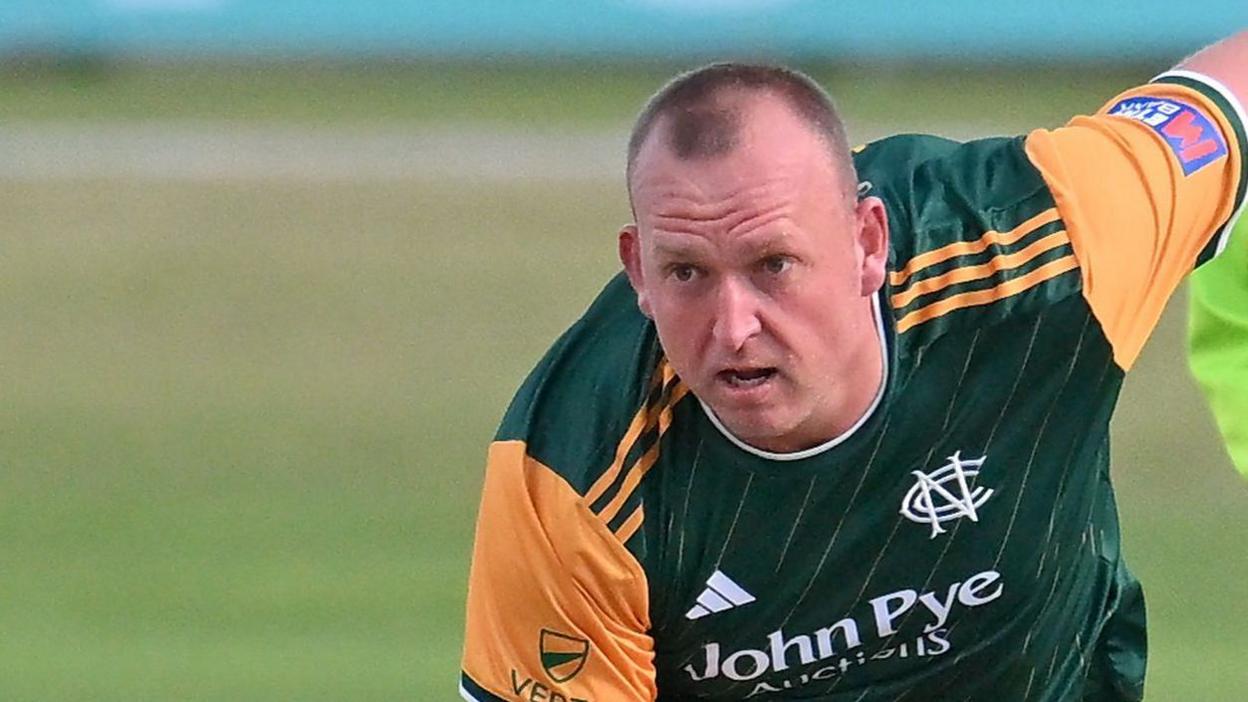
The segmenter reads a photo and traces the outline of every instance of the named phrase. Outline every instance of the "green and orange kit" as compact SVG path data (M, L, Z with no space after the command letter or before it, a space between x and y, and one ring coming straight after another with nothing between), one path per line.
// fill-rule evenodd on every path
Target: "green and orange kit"
M1244 129L1238 106L1213 80L1178 72L1118 96L1099 112L1055 130L962 144L923 135L888 138L856 151L862 189L886 203L891 241L888 280L874 301L886 369L876 401L857 427L819 447L791 455L761 452L735 439L680 381L623 276L611 281L582 317L557 341L520 389L490 447L471 575L460 691L467 701L816 700L843 702L959 700L1139 700L1147 657L1143 594L1123 561L1109 471L1108 426L1121 384L1172 292L1187 273L1228 247L1233 217L1244 200Z

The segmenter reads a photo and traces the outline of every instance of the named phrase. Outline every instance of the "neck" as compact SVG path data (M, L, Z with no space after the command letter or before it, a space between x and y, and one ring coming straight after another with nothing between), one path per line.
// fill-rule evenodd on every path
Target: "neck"
M852 367L856 369L840 378L830 380L829 384L836 396L828 401L829 411L812 417L800 428L781 440L758 446L765 450L780 453L806 451L845 436L866 420L882 394L885 373L883 353L883 340L877 333L868 338L855 355Z

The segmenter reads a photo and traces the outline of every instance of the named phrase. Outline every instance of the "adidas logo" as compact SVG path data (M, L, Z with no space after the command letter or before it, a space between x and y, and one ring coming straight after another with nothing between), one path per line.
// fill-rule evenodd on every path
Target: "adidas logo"
M697 604L686 613L686 619L694 620L755 601L755 597L750 594L720 571L716 570L707 580L707 587L697 598Z

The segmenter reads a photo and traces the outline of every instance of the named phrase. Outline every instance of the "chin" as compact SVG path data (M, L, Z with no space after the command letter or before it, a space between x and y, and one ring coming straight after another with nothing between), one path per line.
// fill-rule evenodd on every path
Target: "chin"
M731 412L726 415L716 412L725 427L740 440L754 447L773 452L789 452L797 449L788 447L789 441L785 441L793 434L795 429L794 422L782 420L785 418L770 416L770 412Z

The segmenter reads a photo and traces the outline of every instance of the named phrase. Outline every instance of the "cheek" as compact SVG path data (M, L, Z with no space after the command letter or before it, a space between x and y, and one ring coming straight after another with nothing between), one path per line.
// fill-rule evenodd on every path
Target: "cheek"
M669 357L678 360L698 354L710 323L710 316L699 309L696 304L685 302L678 303L670 300L652 300L652 308L654 315L654 321L662 343Z
M846 341L861 333L845 305L834 303L836 293L826 292L805 296L798 300L791 299L775 307L776 323L773 328L773 334L787 350L803 362L819 366L825 365L845 352Z

